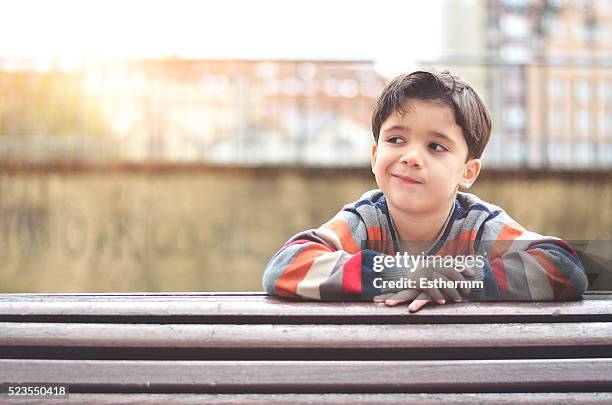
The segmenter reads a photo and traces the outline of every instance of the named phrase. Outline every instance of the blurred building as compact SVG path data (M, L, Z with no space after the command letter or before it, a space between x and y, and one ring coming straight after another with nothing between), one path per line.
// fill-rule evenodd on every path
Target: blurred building
M0 159L32 159L31 144L43 142L40 151L48 150L50 159L96 159L101 148L77 148L96 141L100 137L92 137L93 121L84 116L84 106L96 109L96 115L106 124L106 139L112 140L115 153L106 153L103 158L135 160L178 161L206 161L216 163L249 164L358 165L367 164L372 137L370 127L372 107L386 81L374 69L372 62L305 61L205 60L166 59L118 61L85 65L76 73L51 66L42 71L27 61L0 72L0 82L15 83L17 76L25 80L24 85L11 91L27 101L22 108L9 107L0 119L0 133ZM63 129L51 128L46 117L40 117L34 112L47 110L47 116L57 114L56 104L63 96L72 99L72 116L83 118ZM66 90L67 78L79 88L73 98ZM10 125L11 116L26 122L17 129ZM55 92L40 84L40 77L55 84ZM71 122L68 116L62 118L67 124ZM50 152L59 149L64 150L61 154ZM69 145L71 138L75 145Z
M373 61L220 60L192 60L178 59L117 61L75 66L35 61L0 61L0 160L43 160L48 159L194 161L243 165L279 164L298 165L367 166L372 138L370 127L372 107L388 79L378 74ZM483 157L487 167L592 169L612 168L612 0L445 0L443 8L442 58L420 64L448 67L465 77L485 100L493 117L493 135Z
M612 4L609 0L488 0L486 4L488 33L487 53L490 65L491 102L498 133L504 134L492 143L493 154L498 154L500 163L504 161L513 166L568 168L611 167L612 159Z
M102 66L88 73L87 81L90 94L99 101L105 115L112 120L114 131L122 140L124 157L134 159L193 161L239 164L359 165L369 162L369 146L372 141L370 125L372 107L386 81L375 72L371 62L218 60L176 60L127 61Z

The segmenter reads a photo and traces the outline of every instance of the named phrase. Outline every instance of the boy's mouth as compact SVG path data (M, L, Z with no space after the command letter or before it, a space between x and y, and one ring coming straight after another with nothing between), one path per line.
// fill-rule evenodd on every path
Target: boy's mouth
M397 174L391 174L392 177L403 183L408 184L421 184L422 182L416 180L408 176L401 175Z

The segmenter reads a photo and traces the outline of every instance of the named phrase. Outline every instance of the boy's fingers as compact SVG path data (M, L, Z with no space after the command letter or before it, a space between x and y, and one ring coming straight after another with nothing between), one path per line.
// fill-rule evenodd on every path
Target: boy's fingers
M385 300L393 295L393 293L388 293L384 294L373 297L373 302L385 302Z
M441 289L454 301L457 302L461 302L462 300L462 298L459 292L454 288L452 288L448 287L450 288L445 288Z
M430 300L425 292L421 292L418 296L409 306L409 311L412 312L416 312L426 305Z
M389 306L393 306L409 301L411 301L420 294L420 290L410 289L406 289L392 295L385 300L385 304Z
M448 286L450 287L445 287L441 288L442 291L454 301L457 302L463 301L461 295L457 289L457 288L452 287ZM440 274L439 278L446 283L449 283L451 280L441 275Z
M427 288L422 290L432 299L436 301L440 304L444 304L445 300L443 295L438 288L432 288Z
M465 281L463 274L453 269L443 269L439 271L437 271L439 277L446 277L447 282L449 279L455 281L462 282L460 281ZM461 290L464 294L469 294L471 290L470 289L469 287L462 287ZM468 269L467 269L463 272L466 273Z
M431 302L429 299L424 299L422 300L415 300L410 304L409 309L410 312L416 312L420 310L420 309L428 303Z

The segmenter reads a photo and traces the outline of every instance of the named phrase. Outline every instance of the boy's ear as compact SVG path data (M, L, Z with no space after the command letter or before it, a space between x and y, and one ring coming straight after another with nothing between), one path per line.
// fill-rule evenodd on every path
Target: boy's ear
M372 173L375 174L375 167L376 159L377 145L375 141L372 145L371 152L371 159Z
M464 172L460 182L459 186L466 189L470 187L476 180L480 172L481 168L481 163L480 159L470 159L466 164Z

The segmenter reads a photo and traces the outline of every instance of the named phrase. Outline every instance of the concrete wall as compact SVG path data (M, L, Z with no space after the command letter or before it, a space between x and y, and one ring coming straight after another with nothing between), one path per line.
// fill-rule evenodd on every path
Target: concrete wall
M186 291L261 290L261 275L265 263L287 239L300 230L315 227L328 220L346 203L354 200L375 184L368 170L216 169L197 170L109 170L45 171L0 170L0 292ZM484 199L499 205L528 229L569 239L612 239L612 186L609 173L601 176L579 176L574 178L523 174L498 176L483 174L472 191Z

